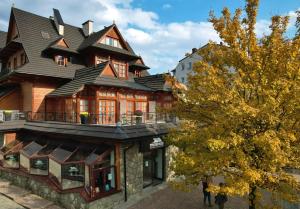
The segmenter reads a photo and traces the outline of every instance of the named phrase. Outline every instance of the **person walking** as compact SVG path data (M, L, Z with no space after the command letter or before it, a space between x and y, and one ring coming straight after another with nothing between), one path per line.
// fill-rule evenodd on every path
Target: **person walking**
M219 209L224 209L224 206L225 204L228 200L227 195L223 192L220 191L216 196L215 198L215 202L218 206ZM224 186L224 183L220 183L219 185L221 190Z
M210 178L207 176L206 175L202 181L203 190L204 198L204 205L206 205L206 201L208 201L209 207L212 207L211 200L211 193L207 190L209 186L209 185L211 182Z

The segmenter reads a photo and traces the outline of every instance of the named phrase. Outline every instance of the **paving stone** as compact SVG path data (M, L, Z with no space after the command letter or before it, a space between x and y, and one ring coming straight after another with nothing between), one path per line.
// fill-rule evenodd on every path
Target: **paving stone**
M15 185L11 185L7 187L4 187L0 188L0 193L1 193L7 196L12 199L20 198L31 193L30 191L23 189L19 187L13 186Z
M0 188L7 187L10 185L10 182L2 179L0 179Z
M25 209L25 208L16 203L12 200L0 194L0 204L1 202L0 207L2 209Z
M56 205L51 205L45 208L46 209L63 209L63 208Z
M47 200L38 196L33 194L30 194L23 197L21 197L14 199L14 201L23 206L27 208L34 209L44 209L48 207L49 206L53 205L53 202Z

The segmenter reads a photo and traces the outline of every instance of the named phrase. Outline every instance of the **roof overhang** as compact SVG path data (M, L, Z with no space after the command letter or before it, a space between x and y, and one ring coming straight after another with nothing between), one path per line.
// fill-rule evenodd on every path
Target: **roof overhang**
M106 52L104 53L110 52L108 53L113 54L129 60L133 60L138 58L140 57L128 51L127 50L118 48L103 44L99 43L98 43L91 45L84 49L85 51L88 50L93 50L99 52Z
M0 52L0 60L1 60L8 57L12 55L19 50L23 48L22 43L21 43L17 41L12 41L8 43Z
M142 64L134 63L132 64L130 64L129 67L134 67L138 68L142 70L144 70L151 69L147 66Z
M74 54L78 55L79 53L77 51L70 49L66 47L57 46L57 45L55 46L50 46L48 47L44 50L42 51L48 54L54 54L58 52L60 52L66 54Z

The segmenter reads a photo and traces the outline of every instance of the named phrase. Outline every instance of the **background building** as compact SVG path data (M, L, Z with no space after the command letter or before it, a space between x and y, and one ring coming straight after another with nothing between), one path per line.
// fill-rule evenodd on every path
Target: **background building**
M198 52L198 49L194 48L193 48L191 53L187 53L185 57L179 61L175 69L172 71L177 80L182 83L187 84L187 80L188 74L192 73L194 63L199 61L201 58L197 52Z

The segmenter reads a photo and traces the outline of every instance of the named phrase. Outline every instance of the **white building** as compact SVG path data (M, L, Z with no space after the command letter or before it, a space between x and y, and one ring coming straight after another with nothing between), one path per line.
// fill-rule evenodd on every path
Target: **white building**
M194 48L193 48L191 54L186 54L186 56L178 62L178 63L175 69L172 71L177 80L182 83L186 84L187 80L188 74L192 72L194 63L195 63L201 60L201 56L199 56L198 51L198 49Z

